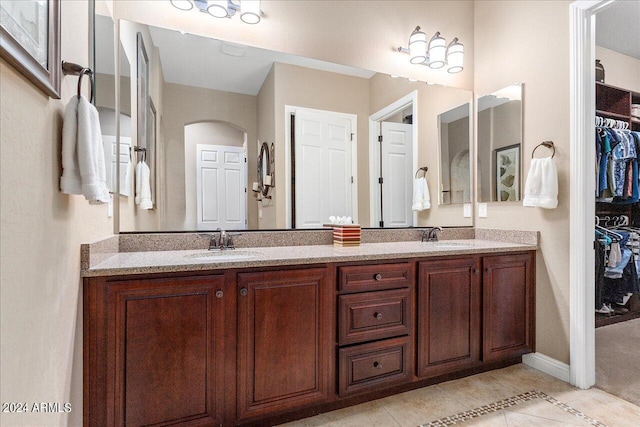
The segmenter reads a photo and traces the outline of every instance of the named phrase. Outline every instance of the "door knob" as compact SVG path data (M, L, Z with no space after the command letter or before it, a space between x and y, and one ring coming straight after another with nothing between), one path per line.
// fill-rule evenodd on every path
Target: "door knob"
M248 291L247 288L244 287L240 289L240 295L242 296L246 296L248 295Z
M374 316L377 320L381 320L383 316L382 313L378 312L376 312L375 314L374 312Z
M374 368L379 369L381 369L382 365L381 367L381 363L380 363L376 361L376 362L373 363Z
M379 273L375 275L375 280L378 281L382 280L382 275Z
M215 294L216 298L221 299L223 296L223 291L221 290L217 290Z

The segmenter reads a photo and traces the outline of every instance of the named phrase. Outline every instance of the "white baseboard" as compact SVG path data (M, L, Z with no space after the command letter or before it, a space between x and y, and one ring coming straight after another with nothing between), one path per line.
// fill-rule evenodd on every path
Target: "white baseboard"
M522 362L527 365L561 380L570 384L570 369L569 365L540 353L530 353L522 356Z

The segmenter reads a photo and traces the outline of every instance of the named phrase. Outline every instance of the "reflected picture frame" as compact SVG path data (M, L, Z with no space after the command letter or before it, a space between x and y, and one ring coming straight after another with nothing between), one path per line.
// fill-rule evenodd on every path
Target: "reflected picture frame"
M60 99L61 75L60 34L60 0L22 0L20 1L6 1L0 2L0 56L4 59L43 92L54 99Z
M494 150L495 176L495 194L497 202L520 201L520 166L521 162L520 155L520 143L500 148Z

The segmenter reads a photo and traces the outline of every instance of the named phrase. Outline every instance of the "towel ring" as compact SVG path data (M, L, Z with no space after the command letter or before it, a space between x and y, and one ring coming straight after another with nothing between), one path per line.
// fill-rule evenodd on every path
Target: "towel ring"
M552 156L552 159L555 155L555 147L553 142L551 141L544 141L542 142L536 146L532 152L532 158L534 158L535 151L536 151L538 147L543 146L552 150L553 150L551 158Z
M78 100L81 96L82 84L82 80L84 75L88 75L90 80L90 102L93 102L94 96L94 85L93 72L90 68L81 66L77 64L65 61L62 61L62 71L64 75L72 75L79 76L77 90Z
M84 76L84 75L88 75L90 80L90 96L89 100L91 104L92 103L94 98L94 87L93 72L88 68L83 68L79 76L78 82L77 93L78 98L79 100L81 96L82 86L82 80Z
M415 178L418 178L418 174L422 171L423 172L423 176L426 176L426 172L428 171L428 167L425 166L418 169L415 174Z

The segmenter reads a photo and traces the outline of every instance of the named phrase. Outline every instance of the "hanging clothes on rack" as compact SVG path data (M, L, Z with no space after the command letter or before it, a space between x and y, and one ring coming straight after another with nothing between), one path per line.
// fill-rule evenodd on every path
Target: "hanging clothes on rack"
M640 154L640 133L624 129L612 128L604 126L596 126L596 201L600 202L620 204L631 204L640 201L638 158Z

